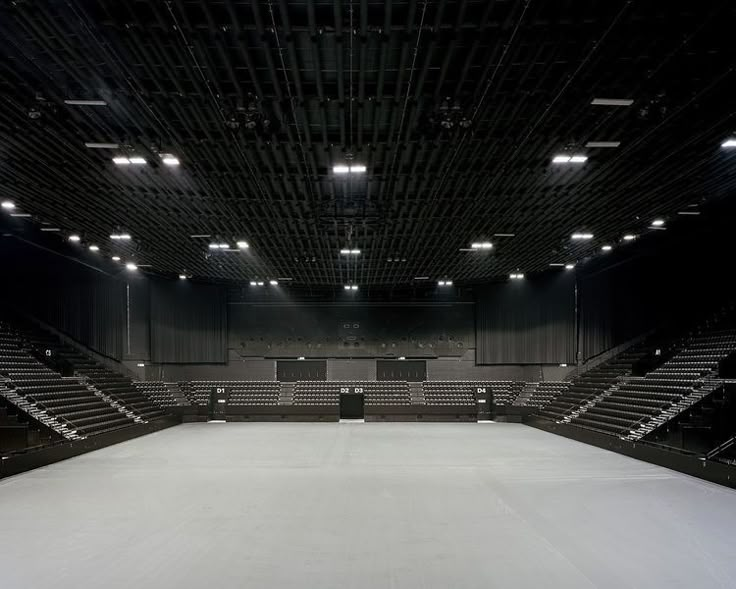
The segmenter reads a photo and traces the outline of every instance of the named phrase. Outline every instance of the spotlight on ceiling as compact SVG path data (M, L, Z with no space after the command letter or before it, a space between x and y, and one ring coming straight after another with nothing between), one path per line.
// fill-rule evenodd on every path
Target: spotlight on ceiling
M120 156L119 156L111 158L114 164L119 165L129 165L131 162L129 158Z
M563 155L557 155L552 158L552 163L558 164L565 163L569 163L571 158L571 156Z
M652 221L651 226L654 227L662 227L665 223L666 222L662 219L656 219Z
M612 250L612 246L610 245L603 245L601 248L602 251L607 252Z
M68 239L70 242L77 243L81 241L81 239L79 235L73 234L69 236Z
M236 246L237 244L238 249L247 249L250 247L249 246L248 242L244 241L240 240L242 241L237 241Z
M727 138L721 145L722 148L736 148L736 138Z
M340 254L343 255L359 255L361 252L361 250L356 248L352 249L344 248L340 250Z
M569 263L565 265L565 269L570 270L575 268L575 264L573 263Z
M593 234L589 233L574 233L571 235L571 239L576 240L589 240L593 238Z
M113 240L121 240L126 241L131 240L132 236L131 235L127 233L122 233L124 234L111 234L110 237Z
M179 274L179 279L182 280L186 280L187 278L188 277L184 274Z
M451 286L453 285L453 281L451 280L441 280L437 282L438 287L439 286Z
M119 262L120 261L120 257L118 256L112 256L112 258L111 259L116 262Z
M489 250L493 248L493 244L490 242L475 242L471 244L471 248L475 250Z
M345 165L337 165L333 166L333 173L338 174L348 174L350 171L350 167Z
M264 282L262 281L257 281L257 286L263 286L264 284Z
M5 200L7 201L3 201L1 205L3 209L7 210L11 210L15 209L15 204L11 201Z
M126 269L130 271L134 271L138 269L138 267L135 263L129 262L127 263L126 264Z
M277 286L278 285L278 281L276 280L269 280L269 284L273 286Z
M118 149L120 145L116 143L94 142L84 142L85 147L92 149Z
M585 147L590 148L618 148L622 142L619 141L588 141L585 145Z
M513 280L520 280L524 278L524 274L522 273L513 273L509 275L509 278Z
M257 282L255 281L251 281L249 282L250 286L256 286L257 284Z
M160 154L163 164L170 166L179 166L180 162L178 158L171 154Z
M350 173L364 173L367 171L367 167L364 165L351 165L349 168Z
M347 284L345 285L344 286L344 290L349 291L357 291L359 287L357 286L359 285L351 284L353 285Z
M145 164L147 163L145 159L145 158L138 156L133 156L135 157L130 157L129 160L130 164L140 165Z
M587 161L588 157L584 155L572 155L570 159L570 163L583 163Z
M623 240L626 241L632 241L636 239L636 235L631 234L627 234L623 236Z
M99 247L96 245L90 245L88 249L93 252L97 252L99 251Z

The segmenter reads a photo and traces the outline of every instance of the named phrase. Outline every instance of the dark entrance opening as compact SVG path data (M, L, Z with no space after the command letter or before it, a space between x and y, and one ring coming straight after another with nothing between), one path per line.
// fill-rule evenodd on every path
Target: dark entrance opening
M209 415L209 420L226 420L227 412L227 405L229 394L227 387L213 387L210 392Z
M364 395L361 393L340 393L340 419L364 419Z

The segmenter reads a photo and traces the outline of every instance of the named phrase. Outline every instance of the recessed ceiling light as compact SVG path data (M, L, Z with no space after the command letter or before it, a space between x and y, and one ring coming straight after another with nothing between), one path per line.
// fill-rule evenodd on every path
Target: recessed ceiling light
M509 275L510 279L519 280L523 279L524 278L524 274L522 273L513 273Z
M571 239L576 240L589 240L593 238L595 236L591 233L574 233L571 235Z
M588 157L584 155L572 155L570 159L570 163L583 163L587 161Z
M610 251L612 250L612 246L610 245L603 245L601 248L602 251Z
M609 106L629 106L634 103L633 99L623 99L601 98L594 98L591 103L592 105Z
M72 99L68 99L63 102L68 105L81 106L107 106L107 102L103 100L94 100Z
M359 255L361 252L361 250L359 249L351 249L350 252L351 255Z
M365 173L367 169L368 168L364 165L351 165L348 170L352 173Z
M188 277L184 274L180 274L179 277L180 280L186 280L187 278Z
M557 164L570 162L571 156L563 155L557 155L553 157L552 162L553 163Z
M120 165L129 165L131 162L129 158L120 156L115 157L111 159L115 164Z
M134 271L138 269L138 267L135 263L129 262L127 263L126 264L126 269L131 270L129 271Z
M112 256L112 258L111 259L116 262L120 261L120 257L118 256Z
M476 242L471 244L471 248L474 250L489 250L493 248L493 244L490 242Z
M110 237L113 240L124 240L126 241L131 239L132 238L130 234L126 233L122 234L111 234Z
M586 147L591 148L619 148L621 141L590 141L585 144Z
M219 249L230 249L230 248L229 244L225 243L219 243L218 246Z
M662 219L656 219L652 221L651 225L654 227L660 227L664 225L665 223L666 222Z
M269 283L270 285L274 286L278 285L278 281L276 280L270 280Z
M81 240L80 236L75 234L73 234L68 237L69 242L70 241L76 243L80 242Z
M249 282L250 286L256 286L257 284L257 282L255 281L251 281Z
M93 142L84 142L85 147L92 149L118 149L120 144L115 143Z
M142 164L146 164L146 162L145 158L139 156L135 156L128 159L131 164L141 165Z
M161 158L163 163L168 166L176 166L180 165L180 162L178 158L170 154L161 154Z
M3 201L1 205L3 209L7 210L11 210L15 209L15 204L11 201L5 200L7 201Z
M453 281L451 280L442 280L437 282L438 286L451 286L453 285Z
M354 284L350 286L352 291L357 291L359 287L357 287L359 286Z
M636 239L636 236L632 234L627 234L622 238L626 241L632 241Z
M338 174L346 174L350 172L350 168L348 166L344 165L336 165L334 166L333 167L333 173Z
M237 241L237 243L236 244L239 249L247 249L249 248L249 244L245 241L244 241L240 240L242 241Z
M350 285L346 284L345 286L344 284L344 290L350 290L351 286L350 288Z
M263 286L264 284L264 282L262 281L257 281L257 286Z
M96 245L90 245L88 249L93 252L97 252L99 251L99 247Z
M565 265L565 268L568 270L574 269L575 268L575 264L571 263L569 263Z
M736 148L736 138L730 138L726 140L721 144L721 147L726 148Z

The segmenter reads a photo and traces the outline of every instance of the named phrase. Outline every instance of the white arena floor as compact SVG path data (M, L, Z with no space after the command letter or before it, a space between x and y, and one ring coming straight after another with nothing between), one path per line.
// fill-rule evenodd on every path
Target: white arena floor
M736 586L736 492L664 469L517 424L416 424L234 423L184 425L0 481L0 587L10 589L253 588L345 589L582 588L732 588Z

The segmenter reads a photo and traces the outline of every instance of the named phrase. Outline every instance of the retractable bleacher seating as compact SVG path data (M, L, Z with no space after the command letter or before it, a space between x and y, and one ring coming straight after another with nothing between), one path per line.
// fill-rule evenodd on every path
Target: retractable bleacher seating
M34 407L55 418L83 437L99 434L125 427L133 424L133 420L118 410L83 384L76 378L63 377L43 364L24 349L21 337L11 327L0 323L0 374L7 378L5 386Z
M561 395L567 391L570 385L570 381L539 381L541 382L525 383L521 393L513 400L513 405L519 407L526 407L541 408L551 403Z
M638 344L613 358L582 374L573 378L569 386L560 394L542 408L537 414L546 418L558 421L567 418L574 412L601 395L617 382L620 377L630 374L635 363L639 361L645 354L645 348Z
M186 406L190 404L182 398L180 394L175 394L172 390L173 385L159 381L147 381L145 382L133 382L136 390L150 399L152 403L160 407L167 408Z
M624 436L655 418L691 394L702 385L705 377L713 375L718 366L718 362L736 348L736 330L730 329L723 331L715 329L692 338L685 348L655 370L642 377L628 377L592 406L569 422L573 425L578 425L613 435Z

